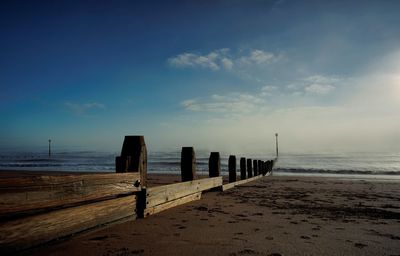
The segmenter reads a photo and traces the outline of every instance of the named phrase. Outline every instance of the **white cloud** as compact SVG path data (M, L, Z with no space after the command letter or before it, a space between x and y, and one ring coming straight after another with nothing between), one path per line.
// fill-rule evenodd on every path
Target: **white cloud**
M234 65L233 61L228 58L223 58L221 61L224 68L228 70L231 70L232 69Z
M313 75L301 79L285 86L285 88L289 91L291 95L295 96L308 95L326 95L330 93L335 90L337 86L344 82L344 80L340 78L329 76L317 75Z
M79 115L86 114L89 110L100 109L105 109L105 105L101 103L94 102L88 103L76 103L66 102L64 105L71 111Z
M266 85L267 86L263 86L261 89L261 96L268 96L272 95L273 92L277 90L277 87L276 86Z
M220 67L217 61L219 57L218 53L214 52L211 53L207 55L199 55L191 53L186 53L180 54L177 56L169 59L168 61L170 65L181 68L188 67L196 67L196 66L204 68L208 68L215 71L220 69Z
M212 51L207 54L190 53L190 52L180 54L174 57L169 58L168 61L169 65L179 68L185 68L189 67L193 68L197 67L209 69L215 71L223 69L228 70L232 70L235 66L239 66L256 65L266 64L278 61L282 57L276 55L273 53L257 49L251 50L247 55L243 55L231 56L229 48L223 48Z
M273 53L257 49L255 49L250 52L247 56L243 56L238 59L238 63L242 65L254 65L267 64L272 63L278 61L281 57L282 56L278 56Z
M335 87L331 85L327 84L311 84L307 86L304 89L305 92L311 94L325 95L329 93L333 90L335 89Z

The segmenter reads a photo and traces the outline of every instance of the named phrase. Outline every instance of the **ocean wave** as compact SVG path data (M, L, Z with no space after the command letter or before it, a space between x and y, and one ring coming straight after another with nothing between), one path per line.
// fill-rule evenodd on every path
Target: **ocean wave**
M396 171L382 171L362 170L351 170L343 169L337 170L317 169L313 169L293 168L278 168L274 169L275 172L294 173L303 173L308 174L306 173L317 174L337 174L362 175L400 175L400 172Z

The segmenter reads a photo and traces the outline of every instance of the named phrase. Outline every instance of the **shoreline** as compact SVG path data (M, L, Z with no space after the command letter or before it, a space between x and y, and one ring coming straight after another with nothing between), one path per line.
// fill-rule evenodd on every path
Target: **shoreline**
M398 231L400 227L400 189L397 183L362 180L351 180L331 178L312 177L272 176L245 184L224 192L210 192L203 194L201 200L176 207L146 218L110 225L106 227L75 235L61 242L57 242L25 252L36 255L72 255L82 253L89 255L228 255L334 255L342 254L349 255L395 255L400 253L400 247ZM153 184L159 184L180 178L162 175L158 177L151 177Z

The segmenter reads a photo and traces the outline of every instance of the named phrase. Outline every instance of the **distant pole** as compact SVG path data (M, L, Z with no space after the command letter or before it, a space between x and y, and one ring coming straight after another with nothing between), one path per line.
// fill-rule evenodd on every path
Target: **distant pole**
M51 139L49 139L48 142L49 143L48 150L48 154L50 158L51 156Z
M278 133L275 134L276 138L276 156L278 159L279 154L278 149Z

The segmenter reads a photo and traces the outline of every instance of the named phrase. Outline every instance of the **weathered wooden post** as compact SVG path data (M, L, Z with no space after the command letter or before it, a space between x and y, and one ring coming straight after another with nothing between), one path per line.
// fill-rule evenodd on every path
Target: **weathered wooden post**
M236 156L234 155L230 155L229 158L228 162L229 178L229 183L237 181L236 180Z
M248 178L249 178L253 177L252 170L252 159L247 159L247 166Z
M220 162L220 156L219 152L211 152L209 159L209 177L216 177L220 176L220 169L221 171Z
M259 175L263 174L262 161L263 160L258 160L258 173Z
M240 160L240 166L241 180L247 179L246 178L246 159L245 157L241 157Z
M253 170L254 176L257 176L258 174L258 160L253 160Z
M272 170L272 160L269 160L268 163L268 172L271 172Z
M182 182L189 181L196 179L196 161L195 152L193 147L182 147L181 156L181 178Z
M121 152L121 156L117 157L115 162L116 166L116 172L120 173L121 172L140 172L140 186L146 186L147 182L147 150L144 138L144 136L125 136Z

